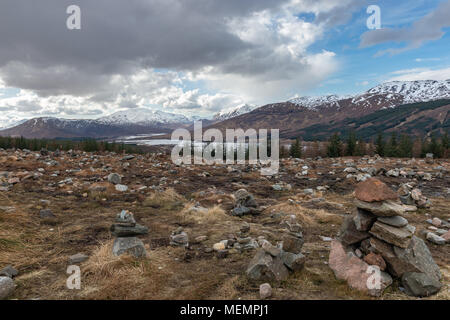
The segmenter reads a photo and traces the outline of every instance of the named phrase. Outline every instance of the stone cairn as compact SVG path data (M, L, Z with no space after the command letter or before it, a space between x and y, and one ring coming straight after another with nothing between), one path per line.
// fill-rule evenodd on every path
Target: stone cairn
M374 177L358 184L355 193L356 214L345 219L337 239L332 241L329 259L329 265L338 279L347 281L351 288L363 291L373 296L380 296L386 288L392 284L394 277L401 281L400 290L411 296L425 297L437 293L441 287L441 273L424 241L414 235L415 227L411 226L403 216L405 210L398 200L398 195L385 184ZM370 266L378 267L381 272L379 286L370 285L374 271Z
M148 228L144 226L137 224L132 213L128 211L124 210L117 215L115 222L110 229L112 235L116 237L113 246L113 253L116 257L126 253L131 255L137 258L146 256L146 251L143 242L136 236L148 234Z
M258 206L254 198L248 191L244 189L240 189L234 193L234 197L236 201L235 206L231 213L234 216L242 216L248 214L257 215L261 213L261 212L258 208Z
M302 269L307 258L301 252L304 242L300 224L297 223L295 215L291 215L281 223L281 227L287 230L283 238L281 243L275 246L265 239L260 239L259 244L261 248L257 249L256 254L250 263L247 269L247 275L251 280L271 281L275 280L279 281L286 280L289 276L290 272L294 272Z

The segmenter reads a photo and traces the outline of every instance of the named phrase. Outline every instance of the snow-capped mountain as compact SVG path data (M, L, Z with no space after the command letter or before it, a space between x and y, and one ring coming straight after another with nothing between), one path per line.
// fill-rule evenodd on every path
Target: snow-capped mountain
M121 125L138 124L142 125L157 124L167 124L182 123L186 123L190 122L190 119L182 115L178 114L169 113L161 111L142 108L135 109L131 109L124 111L120 111L108 116L97 119L100 123L107 124Z
M307 96L294 98L288 101L290 102L297 105L305 107L309 109L314 109L317 107L322 105L337 106L339 101L344 99L347 97L335 95L329 95L325 96L315 96L317 97Z
M0 119L0 130L2 130L14 127L23 123L27 121L27 119L22 119L14 117L15 118L10 118Z
M213 116L213 120L216 121L222 121L236 117L243 114L248 113L252 111L258 107L256 105L242 104L237 106L230 109L222 110L224 111L219 112Z
M386 94L401 95L404 99L404 103L409 103L429 101L447 98L450 98L450 79L443 81L426 80L424 81L400 81L386 82L371 89L366 93L373 94Z
M351 98L351 103L359 105L362 107L373 106L374 100L378 100L374 104L383 105L383 108L394 107L400 104L405 104L417 102L425 102L442 99L450 98L450 80L441 81L427 80L421 81L395 81L383 83L365 92L359 94L344 96L333 95L313 97L301 97L292 99L287 101L299 106L314 110L318 107L340 107L344 101ZM386 104L386 100L392 102Z

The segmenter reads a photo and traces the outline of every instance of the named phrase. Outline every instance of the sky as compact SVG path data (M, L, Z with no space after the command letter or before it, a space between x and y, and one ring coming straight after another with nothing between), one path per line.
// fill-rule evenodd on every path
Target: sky
M132 108L144 108L182 114L207 116L242 104L263 105L305 95L352 94L365 91L385 81L438 80L450 79L450 0L162 0L38 0L1 0L0 5L0 127L8 126L22 119L46 116L66 118L96 118ZM66 8L76 4L80 9L80 29L68 29L66 20L75 21ZM380 29L369 29L367 21L372 15L367 9L375 4L380 10Z

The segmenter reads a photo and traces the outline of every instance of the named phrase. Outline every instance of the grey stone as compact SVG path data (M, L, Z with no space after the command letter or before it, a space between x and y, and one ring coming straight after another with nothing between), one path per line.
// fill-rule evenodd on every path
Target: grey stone
M246 272L248 277L253 280L271 281L276 280L280 281L288 279L289 273L287 268L279 257L275 258L268 254L262 249L258 249L255 256L251 261L248 267Z
M408 272L404 273L401 280L407 294L411 296L420 297L427 297L439 292L442 286L440 282L424 273Z
M406 227L404 226L408 225L408 220L400 216L395 216L391 217L379 217L378 220L379 221L382 223L395 227L399 228Z
M69 264L77 264L81 263L85 261L89 258L88 256L82 253L78 253L69 257Z
M120 184L117 184L115 187L116 191L123 192L129 191L128 190L128 186Z
M188 246L189 240L187 233L183 231L180 232L176 233L175 233L170 236L170 244L176 246Z
M365 210L361 209L357 209L357 211L353 218L356 228L359 231L368 231L372 226L375 221L376 221L377 217Z
M285 265L291 270L295 272L296 271L300 270L303 268L306 261L306 257L302 254L301 253L297 254L286 252L283 251L280 257Z
M146 252L145 247L142 241L139 239L135 237L130 237L122 238L124 237L120 237L115 239L113 246L113 254L117 256L119 256L126 253L130 254L137 258L140 257L144 257L146 256Z
M116 222L118 223L130 226L134 226L136 223L133 214L125 210L122 210L118 215L117 213Z
M261 300L262 299L266 299L271 297L272 295L272 287L267 283L263 283L265 284L261 284L259 290Z
M353 217L349 216L347 216L344 220L343 225L342 223L341 229L338 236L338 239L346 246L358 243L370 237L370 233L363 231L358 231L355 224Z
M121 184L121 182L122 180L120 175L116 173L112 173L108 175L108 180L109 182L114 184L116 185Z
M264 250L272 256L275 257L280 255L281 251L281 249L277 247L272 245L269 241L265 240L264 240L261 246Z
M399 277L405 272L419 272L424 273L428 275L438 281L440 280L442 276L439 268L435 262L428 248L423 240L415 236L413 236L410 246L406 249L399 248L394 246L393 250L397 259L398 259L403 263L398 267L403 267L403 271L401 268L397 268L396 272Z
M446 244L446 240L443 238L431 232L428 232L426 235L426 239L431 242L438 245L442 245Z
M0 300L3 300L9 297L14 291L16 286L15 285L13 280L9 277L0 277Z
M402 205L396 202L391 200L379 202L371 202L371 203L355 199L355 203L356 207L369 211L377 216L386 217L393 216L402 215L405 211Z
M4 276L6 277L13 278L18 275L18 271L13 267L10 265L8 265L0 271L0 276Z
M415 231L415 228L409 225L405 227L401 228L397 228L377 221L374 225L370 231L370 235L371 234L380 239L385 241L398 247L405 248L409 246L412 237Z
M144 226L137 224L134 226L130 226L118 224L113 224L110 229L111 232L114 236L119 237L130 237L149 234L148 233L148 228Z
M55 216L51 210L49 209L44 209L39 211L41 212L39 214L41 219L42 218L54 218Z
M304 243L304 240L301 238L289 235L285 235L283 239L282 248L283 251L292 253L296 254L300 253Z

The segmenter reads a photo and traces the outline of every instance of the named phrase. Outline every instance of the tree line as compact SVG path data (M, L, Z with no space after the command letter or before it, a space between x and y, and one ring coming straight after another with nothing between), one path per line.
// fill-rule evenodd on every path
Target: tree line
M43 149L50 151L61 150L59 151L77 150L89 152L99 152L106 151L120 153L140 153L141 151L138 147L129 145L122 143L100 141L88 138L84 139L74 140L44 139L29 139L22 137L0 137L0 148L7 149L26 149L32 151L39 151Z
M377 154L383 157L396 157L400 158L425 157L427 153L432 153L435 158L446 158L450 157L450 145L449 138L447 133L438 138L434 134L423 138L414 138L405 134L399 135L394 132L387 138L380 132L373 141L367 142L358 137L356 133L352 131L343 137L338 133L333 134L325 144L317 141L313 142L305 143L310 145L310 149L307 156L324 156L328 157L357 156L372 155ZM295 158L301 158L304 154L306 148L298 137L289 147L283 146L280 147L280 158L290 157Z

